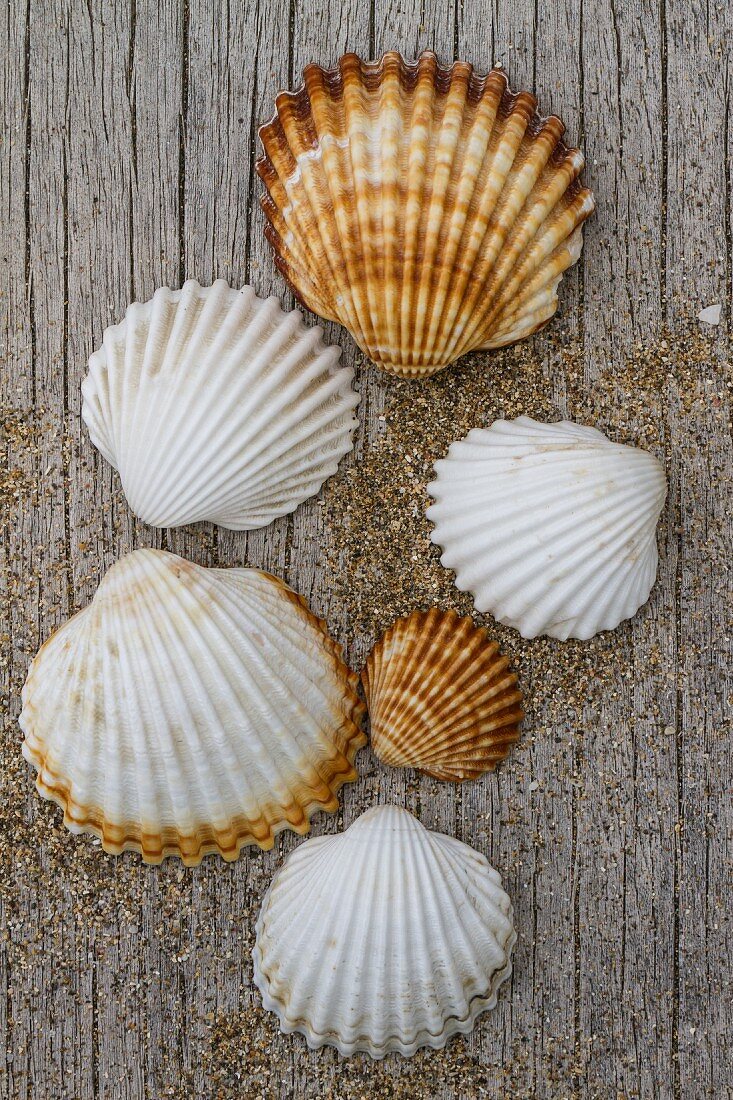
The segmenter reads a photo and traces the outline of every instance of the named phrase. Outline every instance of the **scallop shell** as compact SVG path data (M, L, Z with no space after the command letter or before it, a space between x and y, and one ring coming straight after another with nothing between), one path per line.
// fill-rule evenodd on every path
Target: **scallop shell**
M384 763L398 767L415 767L438 779L458 781L477 777L504 759L519 736L519 724L524 716L516 675L509 670L509 659L500 654L498 643L489 641L486 629L476 627L470 618L434 608L427 612L416 611L394 623L373 648L361 673L371 722L371 742L374 752Z
M351 447L358 396L351 389L353 370L337 366L341 349L324 344L320 328L307 328L299 311L283 312L277 298L260 299L249 286L237 292L220 280L205 289L192 279L179 291L160 288L149 303L131 305L122 323L105 331L102 348L91 356L83 387L83 415L93 443L119 472L130 507L142 520L156 527L173 527L206 519L236 531L263 527L316 493Z
M540 329L557 309L557 288L564 271L578 260L582 243L581 225L594 208L593 195L578 181L584 162L581 153L562 144L564 126L557 117L541 118L531 93L512 94L501 69L480 77L465 61L444 69L430 51L411 64L392 51L377 62L364 62L351 52L333 70L308 65L301 90L279 94L274 119L259 130L265 154L256 166L269 194L262 199L277 265L296 295L309 309L346 327L364 353L386 370L401 376L432 375L471 350L506 346Z
M210 851L234 860L245 843L271 848L275 834L285 828L307 833L311 815L319 809L336 811L340 785L355 778L354 756L366 739L358 725L363 709L356 693L357 678L342 662L340 649L301 598L278 579L253 569L206 569L171 554L147 548L127 555L107 572L91 604L72 618L46 642L32 663L23 692L23 755L37 770L37 790L63 807L65 824L72 832L90 832L101 838L103 849L115 855L132 848L153 864L172 854L193 865Z
M483 856L459 840L428 830L404 809L381 805L365 813L343 834L310 839L291 853L269 886L256 927L253 976L267 1010L277 1013L283 1032L303 1032L310 1048L333 1044L344 1057L363 1050L378 1059L395 1050L409 1057L422 1045L441 1049L452 1035L471 1031L479 1014L496 1005L498 988L511 974L510 954L516 940L510 899L501 887L500 877Z
M435 502L426 512L434 524L432 540L443 548L442 564L455 571L457 588L472 593L477 611L487 611L528 638L543 634L562 639L586 639L634 615L646 601L657 575L656 525L666 497L666 479L658 459L642 450L614 443L598 430L566 421L544 424L523 416L511 421L496 420L489 429L473 429L464 440L451 444L447 459L436 462L437 479L427 487Z

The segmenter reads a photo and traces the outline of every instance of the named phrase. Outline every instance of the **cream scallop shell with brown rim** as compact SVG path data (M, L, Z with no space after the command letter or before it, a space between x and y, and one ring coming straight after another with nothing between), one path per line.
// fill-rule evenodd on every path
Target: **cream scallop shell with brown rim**
M314 811L338 809L338 788L355 777L354 756L366 739L358 726L363 709L356 693L357 677L342 663L340 647L329 638L324 623L309 611L303 599L276 578L253 569L205 569L169 553L146 548L127 555L107 572L91 604L72 618L47 641L33 661L23 691L23 755L36 768L38 792L62 805L69 830L96 834L110 854L133 849L151 863L173 854L194 865L210 851L234 860L244 844L271 848L275 834L286 828L305 834Z
M442 565L455 571L457 588L472 593L477 611L487 611L528 638L543 634L562 639L587 639L634 615L647 600L657 573L656 527L666 497L666 479L659 460L644 450L615 443L595 428L569 422L543 423L524 416L509 421L497 420L487 429L476 429L450 447L447 458L436 463L436 478L427 488L434 501L426 514L433 524L432 540L442 548Z
M557 117L540 117L535 98L527 92L513 94L501 69L482 77L463 61L444 69L430 51L411 64L392 51L373 63L347 53L333 70L308 65L301 90L279 94L274 119L259 130L265 156L256 165L269 194L262 200L277 265L299 299L314 312L344 325L367 356L392 373L409 377L433 374L472 350L509 345L542 327L557 309L557 288L564 271L579 259L582 224L594 208L593 196L578 180L584 163L581 153L563 144L564 125Z
M318 491L351 447L358 396L352 389L353 370L338 365L340 348L326 345L320 328L307 328L299 311L284 312L277 298L260 299L250 287L234 290L221 280L206 288L189 279L179 291L160 288L149 302L131 304L122 323L105 330L102 347L91 356L83 390L82 414L94 444L118 471L131 509L154 527L171 527L207 520L238 531L258 528L289 512Z
M311 839L292 852L275 876L264 899L256 928L253 975L265 1008L277 1014L282 1031L304 1033L310 1048L333 1044L344 1057L364 1050L376 1059L395 1051L407 1056L424 1046L442 1048L453 1034L471 1032L480 1013L496 1006L498 989L511 976L511 952L516 940L511 903L498 875L483 855L456 839L427 829L405 809L380 805L364 814L343 834Z

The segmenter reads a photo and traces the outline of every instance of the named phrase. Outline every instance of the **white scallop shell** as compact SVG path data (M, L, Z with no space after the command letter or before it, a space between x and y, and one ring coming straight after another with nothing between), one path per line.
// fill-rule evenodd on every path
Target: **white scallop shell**
M299 311L283 312L277 298L259 299L250 286L236 292L220 279L207 289L190 279L179 292L161 288L148 303L131 305L122 323L105 331L102 348L91 356L83 387L83 416L94 444L119 472L130 507L146 524L168 528L206 519L236 531L263 527L316 493L351 447L358 396L351 389L353 370L337 366L341 349L324 344L320 328L307 328Z
M657 575L656 525L666 497L666 481L660 461L644 450L613 443L597 429L565 421L547 424L522 416L513 421L497 420L487 429L473 429L464 440L452 444L447 458L436 463L437 479L427 487L435 502L426 512L434 527L431 540L443 548L442 565L455 571L457 588L472 593L477 611L487 611L528 638L543 634L561 639L588 638L634 615L647 599Z
M307 833L310 817L317 809L336 810L339 786L355 778L354 755L366 738L357 725L363 709L356 693L357 678L342 662L339 648L301 598L282 582L255 569L206 569L162 551L147 549L128 554L107 572L91 604L54 633L33 660L23 692L23 754L36 767L38 792L63 806L65 824L74 832L93 832L112 854L133 848L151 863L173 854L194 865L209 851L234 860L245 843L271 848L275 834L285 828Z
M511 975L510 953L516 940L511 903L496 872L483 856L459 840L428 830L403 808L380 805L361 816L344 834L311 839L292 852L269 886L256 927L254 978L267 1009L278 1014L282 1031L304 1033L310 1047L332 1044L345 1056L364 1050L376 1059L394 1051L410 1056L421 1046L443 1047L452 1034L470 1032L479 1014L496 1005L498 987Z

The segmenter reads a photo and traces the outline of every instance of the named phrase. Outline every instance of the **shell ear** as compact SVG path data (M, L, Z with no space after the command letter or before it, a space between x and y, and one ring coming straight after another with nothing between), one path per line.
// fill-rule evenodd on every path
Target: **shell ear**
M509 660L500 654L498 643L489 641L486 629L476 627L471 619L434 608L427 612L416 611L394 623L372 649L361 676L371 722L371 746L382 762L398 767L415 767L435 777L456 782L477 777L504 759L519 736L519 724L524 716L516 675L509 669Z
M580 183L583 155L563 143L564 126L557 117L542 118L530 93L511 94L503 70L479 76L463 61L445 69L430 51L411 64L392 51L376 62L363 62L349 53L333 71L309 65L303 90L295 96L278 97L275 119L260 131L264 154L257 168L270 196L263 205L277 265L298 297L318 313L345 326L364 353L385 370L407 378L432 375L472 350L500 347L526 337L547 323L557 309L557 287L565 270L578 259L581 243L579 228L595 207L591 192Z

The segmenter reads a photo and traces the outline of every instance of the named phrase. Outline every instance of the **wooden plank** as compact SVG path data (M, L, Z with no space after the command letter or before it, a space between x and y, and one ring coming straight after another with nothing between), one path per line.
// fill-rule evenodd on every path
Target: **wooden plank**
M12 716L18 715L18 692L29 656L48 633L68 616L71 606L69 575L69 528L64 489L68 474L67 335L68 224L65 173L68 152L63 126L47 126L48 118L63 118L66 103L70 52L63 22L44 25L34 4L15 13L9 81L22 80L21 86L4 101L15 116L9 123L11 184L21 202L11 203L7 258L10 351L19 355L10 396L23 411L35 403L38 413L28 422L35 436L35 447L26 457L26 473L38 478L41 500L36 510L22 499L9 533L11 582L16 584L12 606ZM89 995L88 972L77 965L67 902L48 887L53 872L48 850L37 852L38 837L52 824L52 815L38 809L30 777L17 758L17 731L12 727L8 750L12 759L3 775L13 810L8 832L4 878L10 885L13 867L23 867L15 894L6 896L10 908L3 936L9 967L5 1011L14 1024L9 1043L11 1058L5 1093L23 1098L33 1095L36 1080L48 1081L48 1091L59 1090L64 1079L82 1095L88 1081L83 1062L91 1055L89 1039L68 1043L86 1012L71 1013L64 983L69 982L76 1001Z
M279 292L268 266L257 200L259 181L253 169L256 133L263 107L287 81L287 50L283 45L282 28L288 24L288 4L282 1L251 12L243 5L225 4L223 11L207 3L191 3L188 10L187 111L185 135L184 237L186 275L207 284L219 277L238 287L249 281L262 296ZM181 931L183 960L178 963L180 978L178 1027L186 1031L194 1095L206 1095L209 1066L197 1055L206 1045L212 1022L235 1019L243 1006L254 999L249 987L251 970L252 918L243 921L238 914L254 914L253 899L259 897L275 866L277 853L246 852L224 877L217 862L209 860L193 873L194 887L190 899L190 915ZM205 564L252 565L285 576L289 551L290 521L285 517L264 530L245 534L199 525L189 530L189 545L180 542L181 532L169 532L169 546ZM195 950L183 950L185 942L196 944ZM219 913L230 914L229 920L216 919ZM192 541L204 533L199 546Z
M563 730L566 719L560 685L548 676L548 662L572 667L578 656L553 643L520 645L515 633L507 630L499 634L509 653L514 653L527 708L522 741L496 774L464 786L462 813L462 838L486 853L501 873L514 902L520 932L511 995L471 1036L470 1047L491 1070L492 1091L498 1096L508 1080L519 1095L554 1097L571 1083L576 1057L574 973L577 963L572 904L575 871L574 846L577 813L572 784L576 766L577 738ZM542 113L558 112L568 127L568 139L574 144L583 141L580 102L581 73L578 35L568 31L578 20L578 5L569 3L541 9L529 2L465 12L458 33L458 54L485 70L492 62L504 64L512 89L534 91ZM549 398L538 397L535 382L508 392L509 400L517 403L508 411L499 398L483 415L478 411L474 424L486 424L496 416L524 413L541 417L569 414L565 368L556 333L561 327L567 341L578 342L581 269L575 267L562 281L560 314L547 331L532 340L532 372L536 371ZM501 357L487 355L465 370L502 371ZM495 635L498 629L490 616L476 616Z
M182 22L179 4L138 3L130 7L70 5L66 25L72 59L66 108L56 121L67 142L66 181L69 225L68 268L68 398L72 441L68 500L75 605L88 603L106 569L123 554L140 545L165 545L165 533L155 532L134 518L125 500L118 477L93 447L80 417L80 388L89 354L100 345L104 328L121 320L130 302L147 300L159 285L177 286L181 273L178 170L182 101ZM168 992L178 988L175 941L165 952L155 934L141 941L142 929L157 930L168 882L175 881L175 868L166 867L159 873L123 858L117 870L114 860L104 860L99 875L98 918L90 924L86 956L91 960L94 1055L89 1060L89 1095L128 1097L159 1094L170 1073L184 1081L191 1067L184 1057L168 1061L169 1036L181 1031L187 1018L185 1006ZM117 906L117 875L131 893L128 905ZM67 872L70 886L80 869L72 861ZM71 1052L79 1045L79 1032L65 1043Z
M669 991L672 983L673 861L669 840L673 826L674 760L669 741L658 733L673 720L667 685L674 672L675 654L668 641L674 620L673 549L670 540L674 517L667 511L659 530L663 554L659 579L648 607L614 634L617 668L590 694L583 721L575 929L593 929L594 949L585 935L578 954L576 1036L580 1066L588 1090L613 1086L619 1095L672 1096ZM659 340L661 280L659 260L662 229L662 34L654 5L617 5L583 22L584 79L583 106L590 171L603 205L588 233L583 266L586 408L614 438L649 447L664 457L665 432L650 434L649 423L664 424L664 407L653 392L644 398L617 381L620 364L637 342Z
M0 668L2 698L7 714L0 752L0 796L2 837L23 833L33 811L31 799L23 797L22 762L18 762L15 720L18 712L17 693L23 679L25 663L38 644L41 592L41 554L34 554L34 511L30 503L34 485L38 485L40 460L35 450L36 426L44 417L33 413L36 386L34 371L34 295L29 262L29 220L27 211L30 159L26 141L29 103L29 74L27 60L30 30L26 11L17 6L5 8L1 17L4 57L0 103L4 139L1 150L0 195L4 231L0 262L1 267L0 316L0 369L3 422L2 567L2 612L3 656ZM4 1100L28 1097L28 1070L32 1055L23 1009L24 993L22 973L26 960L26 896L12 896L7 886L12 882L15 864L5 839L0 846L3 889L0 894L0 1093Z
M723 323L702 356L694 350L679 367L669 402L672 507L676 520L677 551L675 576L677 676L675 682L674 748L676 781L674 851L674 962L671 1033L674 1086L678 1095L722 1096L733 1091L733 1065L729 1056L733 1020L730 1010L730 963L733 956L733 932L726 914L732 878L733 809L729 793L732 758L729 736L725 733L731 695L730 635L726 633L733 597L729 565L733 517L730 503L733 463L730 433L731 302L730 75L730 46L733 24L730 5L685 4L672 0L666 6L667 161L666 166L666 311L670 326L680 326L680 316L715 302L724 305Z

